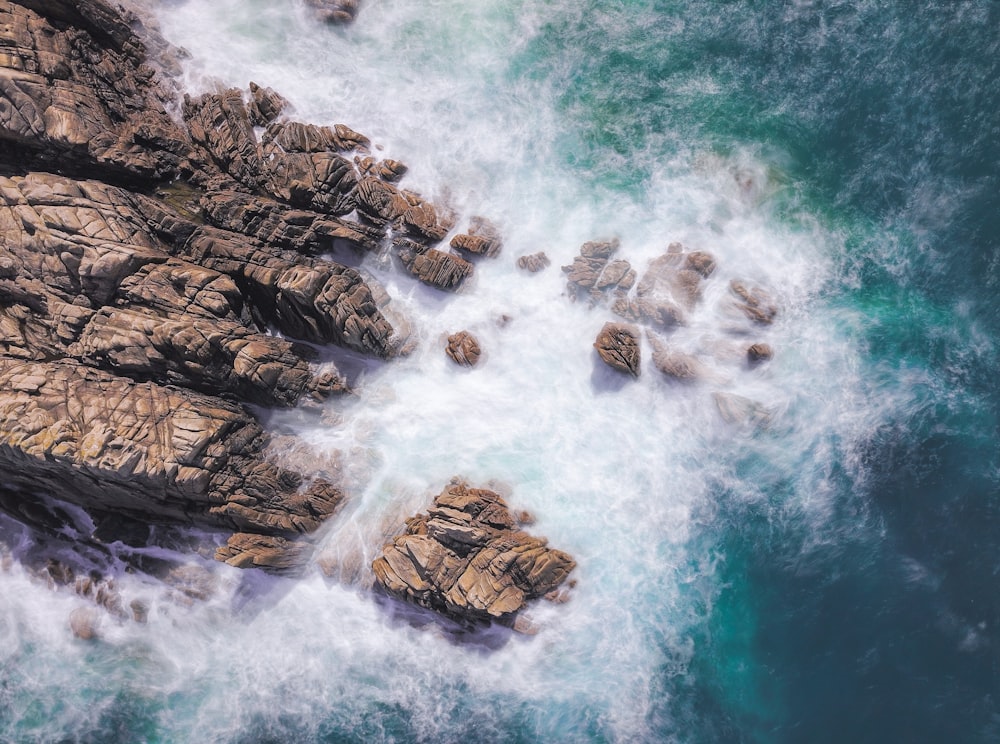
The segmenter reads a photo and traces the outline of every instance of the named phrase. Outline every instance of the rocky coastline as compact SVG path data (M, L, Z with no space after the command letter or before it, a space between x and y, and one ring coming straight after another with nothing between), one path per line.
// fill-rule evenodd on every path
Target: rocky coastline
M277 408L328 410L353 390L336 350L379 366L412 352L415 334L379 282L358 267L369 254L440 293L463 291L481 261L494 260L504 249L501 231L485 217L461 215L404 187L407 165L380 157L369 138L341 123L326 127L299 121L281 93L248 81L249 87L183 95L170 80L177 67L175 52L143 17L103 0L0 1L0 380L0 511L49 536L70 533L80 549L121 541L142 544L156 528L199 527L221 535L213 557L230 565L282 574L299 572L313 560L313 537L349 498L336 455L319 455L266 431L259 412ZM618 238L587 241L566 267L566 296L612 314L593 340L595 360L623 380L638 380L646 357L667 382L688 385L711 380L712 349L678 346L673 337L712 295L721 308L725 334L746 340L723 343L725 360L749 371L769 363L775 353L762 334L779 312L768 289L738 278L721 285L714 255L673 242L640 273L619 252ZM471 625L496 622L517 627L517 613L535 597L560 598L575 560L522 529L528 522L512 514L500 494L456 480L388 539L366 574L368 583L387 595ZM711 397L726 424L765 428L772 413L759 403L725 391ZM442 340L442 353L470 373L488 357L477 338L463 329ZM308 2L323 19L338 24L354 19L357 2ZM516 266L527 276L550 267L546 253L518 256ZM67 529L70 518L60 503L84 511L88 530ZM44 568L55 585L68 583L66 567Z
M377 159L368 138L344 125L320 126L294 121L281 93L256 85L179 98L168 77L172 51L139 16L101 0L0 2L0 380L0 509L31 528L58 534L67 518L51 499L83 509L96 529L82 543L111 543L136 526L196 526L231 534L214 557L231 565L281 573L298 571L310 559L310 538L346 499L337 469L287 461L255 414L256 408L320 407L333 396L350 395L350 383L328 351L337 347L382 364L411 351L410 329L376 280L354 267L367 252L389 253L400 270L441 291L458 291L475 271L471 259L497 256L503 240L488 219L473 217L466 233L455 233L458 216L397 185L407 168L398 161ZM498 616L477 606L440 602L423 593L415 602L473 622ZM358 3L309 2L323 19L336 23L352 21ZM564 571L520 595L523 600L554 589L573 565L565 555ZM473 364L480 351L466 339L456 352L460 363ZM519 610L506 596L502 615Z

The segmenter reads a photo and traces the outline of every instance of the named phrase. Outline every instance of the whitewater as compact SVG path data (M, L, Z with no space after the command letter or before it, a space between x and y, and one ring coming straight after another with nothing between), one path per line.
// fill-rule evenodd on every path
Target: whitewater
M145 624L103 618L97 642L74 639L66 618L87 600L46 587L14 558L31 552L31 536L4 520L7 556L0 571L0 741L284 742L288 741L483 742L826 741L857 730L824 724L808 705L822 707L890 655L892 632L851 648L853 666L816 683L773 650L786 641L811 666L838 650L822 648L824 635L850 623L877 625L878 609L857 598L897 581L926 587L941 579L913 547L893 554L884 578L826 595L801 623L779 597L823 588L886 559L890 522L871 493L885 481L873 443L902 437L940 405L965 406L967 391L946 387L931 363L917 355L889 362L879 343L902 327L872 337L873 318L904 311L979 362L995 360L990 332L955 306L925 302L901 280L882 294L868 292L864 251L893 282L927 255L904 210L874 220L816 188L823 175L781 138L734 130L743 91L732 68L698 64L690 37L712 11L701 4L368 0L349 28L319 26L303 5L252 0L188 0L155 5L163 36L184 50L180 86L191 93L253 82L272 87L291 101L297 121L346 125L372 138L378 157L399 159L410 168L401 185L454 210L461 230L474 214L491 218L504 235L501 255L477 262L474 282L454 296L418 284L381 255L331 257L358 263L380 282L414 329L415 351L386 365L354 360L356 395L330 402L323 415L269 411L265 426L301 437L322 452L341 452L349 500L326 528L315 564L301 578L277 579L213 564L210 549L170 555L205 568L212 578L199 598L110 563L123 597L149 607ZM377 598L365 587L382 542L455 476L501 490L513 508L533 514L532 530L578 561L568 603L534 603L525 613L536 633L469 633ZM606 304L571 300L563 271L585 241L617 237L619 252L640 273L673 242L713 254L718 264L696 308L668 341L703 362L702 379L685 385L660 375L645 343L640 377L628 380L602 365L592 346L600 327L615 318ZM729 305L731 278L768 287L779 308L772 326L752 326ZM947 646L955 655L984 653L995 670L995 650L978 614L951 612ZM458 368L444 354L444 337L461 329L475 333L485 353L476 369ZM750 399L767 412L766 424L725 420L717 393ZM903 708L890 706L886 720L867 718L872 741L891 740ZM553 264L536 275L517 269L517 257L544 250ZM773 346L774 359L751 368L745 349L757 341ZM961 689L998 691L990 672ZM792 688L804 678L817 699L805 705ZM775 607L786 607L788 621L764 627ZM990 440L991 418L968 425ZM805 100L799 122L823 114ZM924 196L944 211L952 194ZM794 3L786 14L807 13L813 5Z

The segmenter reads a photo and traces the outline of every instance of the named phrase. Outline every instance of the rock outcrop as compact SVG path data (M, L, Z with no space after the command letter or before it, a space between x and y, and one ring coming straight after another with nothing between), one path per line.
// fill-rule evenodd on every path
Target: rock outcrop
M370 140L344 125L318 126L288 120L289 104L278 92L251 83L249 93L234 89L185 98L182 122L167 113L177 94L158 74L144 41L166 46L151 33L140 39L141 20L101 0L0 1L0 374L0 507L28 524L59 531L58 516L41 506L35 494L47 494L85 509L103 529L119 518L145 524L199 525L235 533L216 555L228 563L286 572L306 559L310 546L297 538L315 531L343 499L336 472L289 467L245 403L276 408L318 403L349 388L333 361L319 362L314 346L336 345L384 361L408 350L408 326L389 309L390 297L367 275L330 257L393 249L416 279L454 290L472 273L471 264L437 245L455 223L449 211L395 185L406 173L405 164L369 158ZM354 18L357 2L310 2L324 18L337 23ZM484 223L469 235L494 250L500 240Z
M567 275L567 281L573 297L588 297L595 303L613 290L619 293L627 291L635 282L636 274L626 260L611 260L611 256L620 248L620 241L616 238L611 240L586 242L580 249L580 253L571 264L561 268Z
M548 547L546 539L531 536L520 529L503 498L492 490L472 488L460 480L454 479L435 499L431 509L408 520L405 531L385 547L372 565L378 585L391 595L464 622L477 623L497 621L512 624L517 613L528 601L556 591L576 565L573 559L564 552Z

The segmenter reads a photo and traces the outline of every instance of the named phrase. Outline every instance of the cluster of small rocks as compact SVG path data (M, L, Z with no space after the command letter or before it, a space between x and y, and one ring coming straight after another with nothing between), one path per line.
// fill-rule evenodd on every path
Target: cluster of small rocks
M666 377L677 382L693 382L707 377L707 367L703 360L672 345L668 336L689 323L689 316L703 300L706 285L715 275L717 264L715 257L706 251L688 251L680 243L671 243L663 254L652 260L637 283L636 273L625 259L611 260L619 248L619 240L587 241L571 264L564 267L570 298L585 298L593 304L603 303L623 320L604 323L593 345L600 359L611 368L636 378L641 374L643 336L652 348L652 365ZM738 316L745 320L740 335L755 333L773 323L778 311L770 292L753 282L732 279L728 284L722 310L724 316ZM772 359L774 352L769 343L758 341L745 346L745 367L753 368ZM738 396L720 392L715 399L724 419L737 419L736 411L747 407L734 403Z

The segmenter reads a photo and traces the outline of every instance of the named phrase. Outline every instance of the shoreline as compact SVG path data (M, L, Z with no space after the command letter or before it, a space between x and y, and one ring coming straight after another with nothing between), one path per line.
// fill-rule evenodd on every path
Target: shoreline
M405 176L405 164L373 158L369 139L341 124L327 128L285 118L286 100L267 87L183 97L180 122L167 113L177 89L147 65L146 47L110 6L96 0L81 5L47 4L42 17L22 4L4 3L13 35L3 94L14 103L0 135L3 173L0 216L11 239L3 256L4 375L15 382L0 399L7 513L38 528L60 530L60 511L30 499L31 492L48 492L86 509L96 527L93 539L106 545L156 526L190 526L235 531L215 557L231 565L285 573L300 571L312 554L310 538L346 498L335 469L323 469L315 455L297 458L302 467L291 468L244 405L321 407L329 398L352 393L330 343L381 363L411 350L407 320L393 313L390 298L370 277L351 267L364 253L390 248L400 269L437 290L455 291L474 273L474 257L496 255L501 237L488 222L474 218L467 233L455 233L457 216L394 184ZM169 69L173 51L152 29L152 39ZM321 257L329 254L354 256L345 266ZM454 250L440 242L451 233Z

